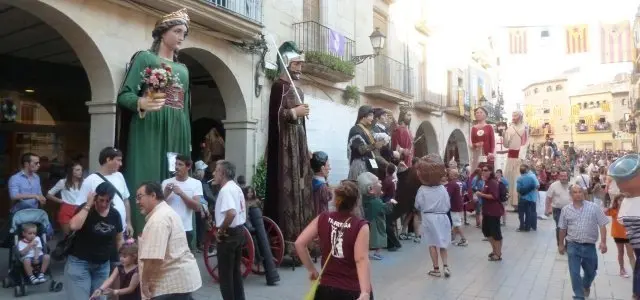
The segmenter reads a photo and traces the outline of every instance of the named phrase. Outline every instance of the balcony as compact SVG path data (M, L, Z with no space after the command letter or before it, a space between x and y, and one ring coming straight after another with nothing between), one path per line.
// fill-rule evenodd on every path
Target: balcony
M544 132L543 128L537 127L535 128L531 128L530 132L530 136L543 136L544 134Z
M132 2L151 8L158 10L164 13L172 12L182 8L187 8L192 24L204 27L210 31L215 31L215 34L228 39L247 40L256 39L262 32L262 24L263 16L262 12L263 0L129 0ZM117 4L126 5L126 1L114 0L108 0Z
M339 33L314 21L304 22L293 24L294 34L294 40L301 50L305 51L305 58L306 62L303 66L302 72L309 75L336 83L349 81L353 79L355 75L355 65L350 61L355 52L355 42Z
M373 72L368 72L367 81L364 92L372 96L398 104L407 104L413 102L414 98L414 78L413 69L398 61L383 55L378 55L373 60Z
M611 123L607 122L599 122L593 125L589 125L585 123L580 123L576 124L576 129L577 133L581 134L588 133L604 133L611 132L612 128Z
M421 90L423 91L419 91L414 101L413 105L415 109L430 113L433 112L440 112L442 108L442 95L438 94L428 91L426 88Z

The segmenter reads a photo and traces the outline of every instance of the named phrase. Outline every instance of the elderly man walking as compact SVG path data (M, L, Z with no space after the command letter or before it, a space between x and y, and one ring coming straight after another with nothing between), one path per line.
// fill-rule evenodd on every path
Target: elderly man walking
M560 236L559 241L559 253L563 255L565 251L568 255L569 270L573 292L574 292L574 299L584 299L589 297L591 286L595 278L598 264L598 259L595 245L598 240L598 236L600 236L600 242L599 249L603 254L607 252L606 237L606 226L610 221L599 206L589 201L585 201L585 196L582 187L578 185L572 185L570 189L572 200L572 204L563 207L559 219ZM581 276L581 268L585 276Z
M147 299L168 300L193 300L191 293L200 288L202 284L200 272L195 259L189 248L186 235L181 218L164 200L164 194L160 184L153 182L141 184L137 191L136 198L141 214L145 216L146 223L139 241L139 268L141 289L143 298Z

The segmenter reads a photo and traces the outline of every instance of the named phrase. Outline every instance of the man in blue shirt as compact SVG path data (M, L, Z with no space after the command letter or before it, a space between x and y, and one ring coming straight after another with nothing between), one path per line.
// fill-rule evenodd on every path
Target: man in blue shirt
M37 172L40 166L40 157L33 153L26 153L21 156L22 169L12 176L10 178L8 183L9 187L9 195L12 202L11 214L23 209L32 208L36 208L46 203L46 199L43 195L41 187L40 179L36 172Z
M516 187L519 197L518 210L520 225L517 231L522 232L527 232L531 230L537 230L537 225L536 202L538 195L539 182L536 176L525 163L520 166L520 174L522 175L517 178Z

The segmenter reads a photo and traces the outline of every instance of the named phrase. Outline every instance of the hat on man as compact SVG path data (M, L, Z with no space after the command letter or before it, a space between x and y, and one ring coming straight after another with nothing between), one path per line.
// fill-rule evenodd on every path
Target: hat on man
M618 159L612 163L609 167L608 171L608 175L612 177L616 182L623 182L631 179L638 175L638 171L640 171L640 155L636 154L628 154Z

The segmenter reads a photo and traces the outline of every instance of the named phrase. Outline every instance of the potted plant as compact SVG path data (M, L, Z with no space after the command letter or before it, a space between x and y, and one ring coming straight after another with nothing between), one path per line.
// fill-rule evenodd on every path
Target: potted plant
M266 195L266 187L267 165L265 160L263 156L258 162L256 168L255 173L252 179L252 185L255 191L256 195L259 199L264 199Z
M345 89L344 94L343 92L343 97L347 104L351 106L355 106L359 104L360 96L360 92L358 86L348 85Z

